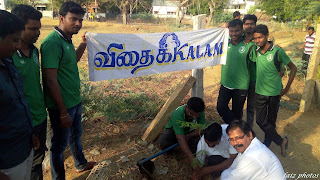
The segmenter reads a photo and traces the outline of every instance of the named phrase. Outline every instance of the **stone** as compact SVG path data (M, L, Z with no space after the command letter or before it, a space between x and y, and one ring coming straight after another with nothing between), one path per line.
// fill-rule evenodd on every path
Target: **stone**
M120 158L122 163L130 161L129 160L127 156L126 156L121 156Z
M93 155L100 155L100 152L97 150L95 149L89 152L89 153Z

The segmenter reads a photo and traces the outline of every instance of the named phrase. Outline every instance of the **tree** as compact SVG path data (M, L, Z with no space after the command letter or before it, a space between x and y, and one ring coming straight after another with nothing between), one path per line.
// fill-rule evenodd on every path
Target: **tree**
M267 15L273 16L277 16L277 20L281 21L296 20L306 19L310 21L312 21L318 18L320 13L319 11L320 9L320 2L317 0L258 0L261 4L261 8L265 11Z
M181 24L182 19L184 18L184 13L185 15L183 7L188 5L189 1L190 0L179 0L178 6L176 12L176 22L179 24Z

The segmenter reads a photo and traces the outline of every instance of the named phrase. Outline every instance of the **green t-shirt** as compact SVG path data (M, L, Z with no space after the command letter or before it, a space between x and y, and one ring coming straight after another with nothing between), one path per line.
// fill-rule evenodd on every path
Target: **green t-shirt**
M191 129L187 127L185 128L181 127L181 125L178 121L188 122L187 121L185 117L185 111L186 105L181 105L183 106L178 107L171 115L170 119L168 123L165 127L165 129L173 128L174 131L176 135L183 135L189 132L190 130ZM191 121L194 123L196 123L204 125L206 124L205 116L204 112L202 112L199 117L198 117Z
M33 126L39 125L41 123L47 118L47 114L44 99L44 97L40 82L40 73L39 56L38 49L34 46L30 46L30 57L26 57L21 51L17 51L13 56L13 62L16 68L17 68L23 79L24 90L24 94L27 101L30 107L31 114L33 122Z
M283 49L282 49L271 44L267 51L263 54L262 53L260 49L257 49L257 54L256 58L253 58L253 61L256 61L257 67L257 71L256 88L255 90L257 94L268 96L275 96L280 95L280 93L283 88L281 78L277 69L274 61L275 61L274 57L276 53L276 51L278 51L277 56L277 60L279 61L280 65L282 64L286 65L291 62L290 58L287 56Z
M248 61L248 66L249 72L250 82L255 82L256 80L256 62L254 62L250 60ZM252 45L252 48L250 49L252 49L249 56L252 55L250 56L254 55L255 57L257 47L255 43L253 42L249 42L247 45L251 47ZM250 57L248 58L250 59Z
M70 40L69 40L56 28L53 32L48 35L42 43L40 48L41 54L41 62L42 70L48 68L52 68L57 69L57 80L60 86L60 89L64 104L66 108L70 108L80 103L81 102L80 93L80 81L78 68L77 64L76 53L74 46ZM44 92L46 105L48 109L57 109L50 95L49 90L45 81L46 79L44 72L43 74L44 88Z
M222 65L221 72L221 79L220 84L224 86L229 88L247 90L249 86L249 82L250 78L249 76L247 54L248 56L248 51L250 47L247 43L247 45L242 41L236 45L233 45L230 41L228 45L227 60L225 65Z

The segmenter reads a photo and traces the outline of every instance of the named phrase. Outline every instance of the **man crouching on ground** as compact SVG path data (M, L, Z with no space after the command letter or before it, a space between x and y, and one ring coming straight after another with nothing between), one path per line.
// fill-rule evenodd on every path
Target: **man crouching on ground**
M188 100L187 105L183 105L177 108L171 115L169 122L165 127L165 131L163 133L159 138L160 148L165 149L177 143L177 141L184 154L185 154L192 163L195 157L193 154L196 153L197 144L200 138L200 130L198 129L191 131L189 127L181 127L184 122L198 123L197 124L205 125L206 123L205 117L204 113L205 105L202 99L197 97L193 97Z

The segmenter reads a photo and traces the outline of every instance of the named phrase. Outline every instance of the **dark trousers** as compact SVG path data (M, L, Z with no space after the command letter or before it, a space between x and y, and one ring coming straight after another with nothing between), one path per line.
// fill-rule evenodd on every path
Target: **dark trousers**
M176 135L173 129L166 129L161 136L160 135L158 142L159 140L160 148L163 150L177 143L178 143L176 136ZM191 138L191 139L187 142L190 149L193 154L195 154L197 149L197 145L200 139L200 136L199 136Z
M50 161L52 180L65 180L65 174L63 153L68 144L70 147L71 153L74 160L75 166L77 170L81 170L85 167L87 162L82 151L82 145L81 141L82 131L81 117L82 107L81 103L73 107L67 109L68 113L72 119L72 123L71 127L67 128L60 128L60 115L59 111L55 110L48 110L53 134L51 141L50 154Z
M44 159L45 155L45 151L47 150L46 143L47 125L47 118L45 121L34 127L34 135L38 137L40 142L40 146L39 149L35 150L33 160L31 175L31 179L34 180L43 180L43 176L42 163Z
M213 156L209 156L208 159L208 166L212 166L217 165L221 163L227 159L219 155L211 155ZM212 176L218 178L216 177L220 177L222 172L223 171L218 171L220 172L216 172L212 173Z
M308 54L303 53L302 60L303 60L302 63L302 67L303 73L306 77L307 74L307 72L308 64L310 59L310 55Z
M256 121L260 128L264 131L265 135L265 142L264 142L266 146L270 146L272 140L274 142L279 146L281 144L283 140L281 136L277 133L276 128L276 123L278 108L279 108L280 96L266 96L258 94L256 94Z
M236 119L241 120L242 118L242 113L244 104L246 99L247 91L248 90L244 90L234 89L232 90L225 87L221 85L219 92L219 95L217 105L217 110L220 116L221 116L225 123L229 124L232 121ZM231 111L228 105L231 99L232 99L232 109Z
M255 84L256 82L254 81L252 82L250 82L248 91L247 102L247 121L246 121L250 126L252 129L253 125L255 110Z

